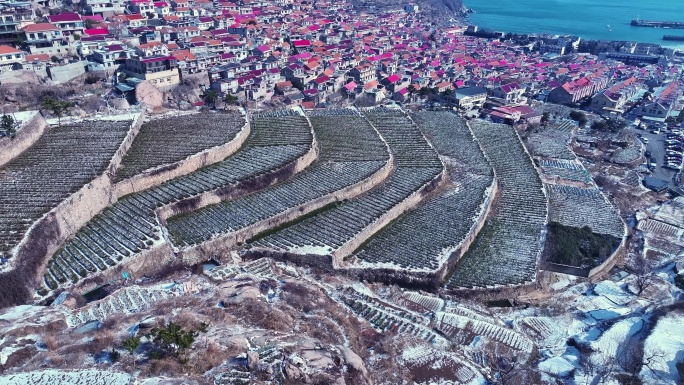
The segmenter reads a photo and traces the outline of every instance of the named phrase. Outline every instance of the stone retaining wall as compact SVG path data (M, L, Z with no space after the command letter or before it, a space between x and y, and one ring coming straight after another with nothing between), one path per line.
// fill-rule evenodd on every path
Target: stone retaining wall
M350 240L339 248L333 253L334 261L336 267L341 267L343 264L343 259L349 256L376 233L384 227L404 213L410 210L423 201L425 195L446 183L446 170L443 168L439 175L438 175L419 189L415 191L402 201L383 214L375 221L369 225Z
M292 162L280 168L274 170L266 174L243 181L231 186L226 186L161 207L156 212L161 222L165 227L167 218L185 213L195 211L210 205L217 204L223 201L230 200L248 194L277 183L284 181L307 168L317 159L319 148L317 140L314 136L311 148L304 155Z
M47 126L46 119L36 110L36 114L24 124L21 128L17 130L15 137L11 139L7 137L0 138L0 167L2 167L34 144L43 134Z
M110 205L113 201L111 176L109 172L105 172L70 196L36 222L28 231L16 249L15 256L9 260L17 268L21 268L23 260L39 261L40 268L36 269L36 283L40 282L40 278L45 271L49 258L72 236L98 213ZM134 120L124 140L110 162L108 170L112 170L120 163L123 156L137 134L144 118L142 111Z
M242 128L236 136L230 141L222 145L211 148L190 156L180 161L160 166L143 172L128 179L118 182L114 187L114 194L117 199L135 192L158 186L163 183L170 180L193 172L203 167L222 161L233 154L240 149L251 133L251 126L247 118Z
M233 233L226 234L193 247L183 250L182 254L187 256L196 255L202 255L220 250L230 250L259 234L294 220L334 202L338 202L355 197L368 191L379 184L383 183L391 174L394 168L394 159L391 155L385 165L369 177L355 184L329 194L320 197L296 207L291 208L271 218L253 224L245 228Z

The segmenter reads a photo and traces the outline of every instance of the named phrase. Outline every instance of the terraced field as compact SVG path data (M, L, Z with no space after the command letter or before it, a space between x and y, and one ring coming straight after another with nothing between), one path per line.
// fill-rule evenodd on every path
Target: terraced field
M396 169L384 184L364 195L339 204L332 208L265 237L255 242L254 247L292 253L325 255L333 253L359 235L362 231L375 222L384 214L407 199L412 194L429 184L442 172L443 166L434 150L425 139L414 123L400 110L384 108L375 108L364 112L368 120L382 135L395 157Z
M244 118L240 113L236 112L208 112L161 118L152 120L143 124L135 140L123 159L115 177L117 182L134 176L144 171L168 164L180 161L192 155L213 147L225 144L234 138L244 124Z
M113 121L84 121L47 129L41 138L31 147L0 169L0 257L9 258L13 249L21 240L31 225L71 195L104 172L122 143L133 121Z
M514 130L508 126L489 123L480 120L471 122L472 131L494 169L499 187L499 193L491 216L468 251L458 264L455 271L447 283L447 288L474 287L485 287L499 285L513 285L532 281L536 276L538 259L542 248L547 220L547 202L538 173Z
M242 150L223 161L150 189L127 196L105 210L80 229L50 260L44 278L45 284L50 290L66 284L72 283L115 265L127 257L133 256L162 243L161 231L154 210L165 205L206 192L235 185L240 182L269 172L293 161L308 151L313 139L310 127L305 117L291 110L284 110L254 116L252 133Z
M336 200L334 195L367 179L386 165L390 158L387 147L373 128L355 109L341 109L339 110L326 110L328 114L310 117L320 148L317 161L306 170L284 182L246 196L207 207L192 213L168 219L167 226L172 239L176 245L193 246L223 234L236 233L250 226L265 222L272 226L277 225L274 218L290 210L298 209L298 215L305 214L303 206L318 199L318 207Z
M397 220L377 233L355 256L366 262L359 267L379 265L422 271L434 271L442 266L462 241L470 234L479 216L485 208L483 204L487 197L487 189L491 186L493 175L492 170L471 134L463 119L449 112L421 112L413 116L416 122L442 156L447 157L446 163L450 168L452 183L441 195L428 201L414 210L406 213Z
M347 287L339 294L341 301L347 305L357 315L364 318L376 328L381 331L385 331L392 330L398 333L405 333L435 344L445 344L444 338L430 329L428 319L416 313L410 312L383 301L367 293L358 290L352 287Z
M589 226L594 233L612 235L620 239L624 236L624 224L615 208L605 197L598 188L585 188L570 186L547 184L546 189L549 196L549 220L560 223L566 226L579 227Z
M539 127L535 131L528 134L525 144L533 156L546 157L558 159L574 160L576 155L569 149L567 145L572 136L572 131L576 126L573 121L566 120L559 122L552 123L547 127Z

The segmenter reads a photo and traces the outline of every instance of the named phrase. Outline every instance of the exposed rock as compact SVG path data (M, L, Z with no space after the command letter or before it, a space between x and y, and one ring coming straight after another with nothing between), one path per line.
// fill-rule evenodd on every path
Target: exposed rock
M247 354L248 363L248 367L250 371L253 371L257 369L260 361L259 358L259 353L255 351L248 351Z
M338 346L341 352L347 365L353 369L361 373L366 380L370 381L369 375L367 370L360 356L359 356L353 351L349 348L344 346Z
M163 100L163 93L148 81L143 81L135 88L135 96L137 101L145 104L149 108L154 109L161 108Z
M303 378L303 374L299 368L298 368L294 365L290 363L288 363L285 367L285 373L288 379L293 380L298 380Z
M130 106L130 105L126 99L120 98L111 98L109 101L109 106L115 109L120 110L125 110L131 107Z

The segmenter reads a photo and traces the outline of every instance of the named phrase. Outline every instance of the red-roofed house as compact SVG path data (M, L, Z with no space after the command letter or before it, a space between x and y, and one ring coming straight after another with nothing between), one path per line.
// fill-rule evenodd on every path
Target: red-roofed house
M630 78L613 86L608 89L593 96L591 105L591 109L595 111L601 111L605 110L616 113L622 113L624 105L641 89L644 88L642 84L638 83L636 78L630 76Z
M34 54L43 53L60 57L72 53L72 48L68 41L64 36L59 28L49 23L39 23L28 25L23 29L25 40L29 48L30 53Z
M156 56L145 58L135 57L127 59L125 64L124 71L128 76L134 77L148 81L157 87L165 88L177 85L180 81L180 75L178 69L177 59L172 56Z
M0 45L0 73L5 71L12 70L14 66L24 61L25 53L22 51L9 46L4 45Z
M561 104L566 103L575 103L594 94L600 90L604 89L609 84L609 77L597 76L592 78L586 77L566 83L559 87L554 88L548 95L548 101Z
M505 84L497 87L493 89L491 95L496 98L500 99L506 104L515 104L522 103L524 100L523 95L525 91L524 87L521 87L516 81L511 83Z
M309 40L294 40L292 43L295 49L303 49L311 47L311 41Z
M79 13L63 13L55 15L48 15L47 18L50 23L60 28L63 32L83 34L84 24Z

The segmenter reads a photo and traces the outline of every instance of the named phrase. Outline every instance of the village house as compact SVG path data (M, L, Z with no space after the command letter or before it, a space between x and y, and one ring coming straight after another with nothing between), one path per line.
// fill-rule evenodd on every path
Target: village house
M133 57L126 60L123 70L129 76L148 81L157 87L162 88L169 88L180 83L180 75L178 69L177 59L172 56L154 56L152 57Z
M29 52L33 54L44 53L53 56L61 57L70 54L73 48L67 39L59 28L49 23L37 23L28 25L23 29L24 35L24 39L29 48Z
M17 65L23 62L25 57L25 52L9 46L0 45L0 73L11 70Z
M622 114L624 111L623 106L642 89L642 85L638 83L636 78L630 76L630 78L613 86L606 90L597 94L592 98L591 109L598 112L602 112Z
M594 77L584 77L578 80L567 82L561 86L555 88L548 94L548 101L553 103L564 104L576 103L583 99L593 95L599 91L607 87L609 82L609 78L602 76L598 76Z
M526 99L522 96L525 92L525 88L521 86L516 82L505 84L495 87L491 92L491 96L500 100L506 105L524 103Z
M457 102L458 107L465 110L477 109L482 108L487 98L487 90L481 87L466 87L454 90L454 96Z
M85 27L84 23L80 15L76 13L63 13L55 15L47 15L48 22L61 30L63 35L71 35L75 34L82 35Z

